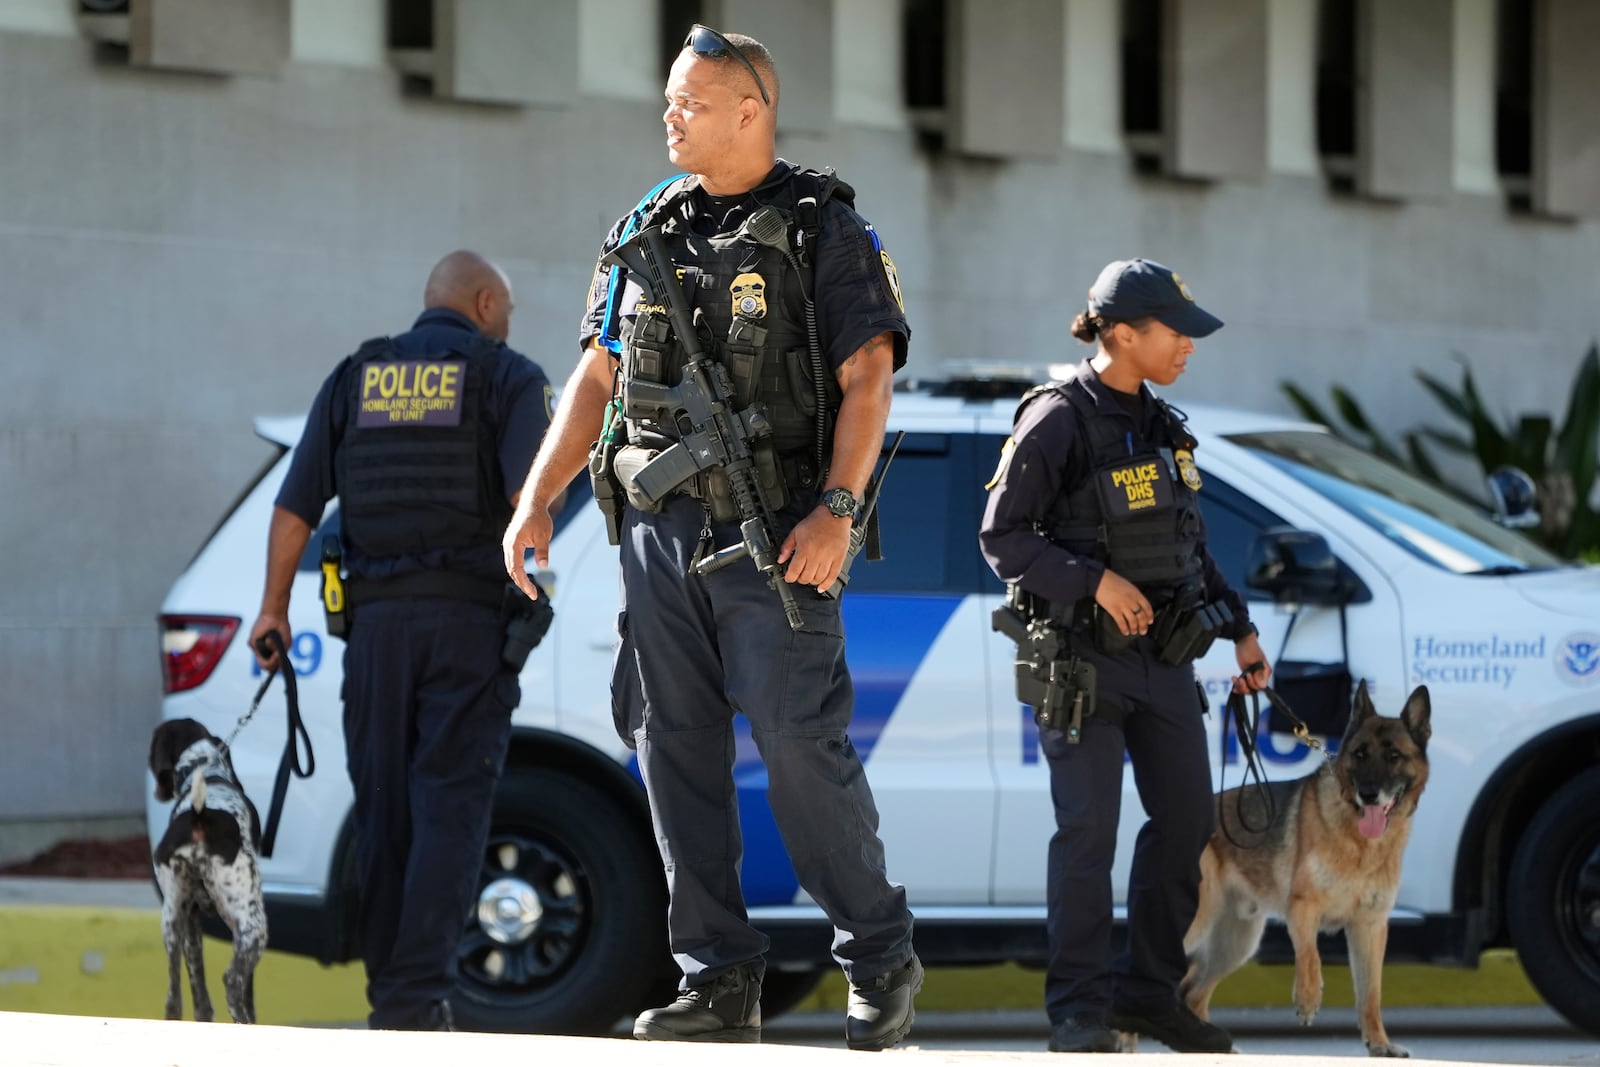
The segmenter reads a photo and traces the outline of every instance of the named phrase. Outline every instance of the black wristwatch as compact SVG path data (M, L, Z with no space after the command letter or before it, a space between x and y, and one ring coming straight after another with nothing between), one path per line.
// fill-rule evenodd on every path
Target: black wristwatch
M841 486L824 491L819 498L819 503L826 507L834 517L853 517L860 504L850 490Z

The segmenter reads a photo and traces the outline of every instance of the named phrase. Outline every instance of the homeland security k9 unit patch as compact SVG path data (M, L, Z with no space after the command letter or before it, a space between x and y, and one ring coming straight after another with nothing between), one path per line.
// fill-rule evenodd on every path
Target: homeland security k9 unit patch
M390 428L408 426L458 426L462 416L462 392L465 382L465 360L414 360L370 363L363 366L357 425L362 428Z

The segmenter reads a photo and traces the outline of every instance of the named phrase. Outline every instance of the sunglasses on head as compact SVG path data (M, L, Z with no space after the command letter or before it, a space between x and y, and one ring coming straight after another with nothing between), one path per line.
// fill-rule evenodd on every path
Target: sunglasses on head
M692 50L695 55L703 57L720 58L732 57L738 60L751 74L755 80L764 103L770 105L771 101L766 87L757 70L741 50L719 32L703 25L697 24L691 28L683 43L684 48Z

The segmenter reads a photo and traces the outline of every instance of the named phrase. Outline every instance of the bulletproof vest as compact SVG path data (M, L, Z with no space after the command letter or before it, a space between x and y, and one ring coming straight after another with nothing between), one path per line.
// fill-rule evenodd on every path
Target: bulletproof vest
M808 342L802 272L811 269L775 248L758 243L739 229L707 238L692 233L681 216L664 218L659 210L653 223L661 225L686 297L700 326L700 342L709 356L727 366L739 410L759 402L773 433L755 447L762 478L779 502L793 489L820 486L821 473L816 462L819 403L823 408L824 463L841 394L836 380L820 354L814 365ZM661 308L653 306L636 279L628 278L621 305L622 376L672 387L680 382L686 357ZM784 184L763 191L763 199L784 217L791 249L808 246L815 235L800 239L795 205L799 196L818 195L819 207L836 186L849 199L848 186L816 172L799 171ZM648 448L665 448L678 439L681 429L669 423L631 417L626 421L628 442Z
M1203 568L1199 550L1202 528L1197 493L1201 481L1192 455L1197 443L1181 420L1165 402L1155 399L1159 414L1154 421L1154 441L1145 441L1119 409L1112 413L1099 408L1081 381L1041 387L1060 391L1075 411L1088 452L1089 476L1076 485L1065 487L1047 514L1045 534L1068 550L1103 562L1108 568L1139 587L1157 608L1172 600L1179 589L1199 587Z
M351 358L340 383L347 424L337 452L336 473L343 537L369 557L389 557L498 543L512 512L498 485L496 440L486 413L488 385L501 343L487 337L427 358L402 358L388 337L367 341Z

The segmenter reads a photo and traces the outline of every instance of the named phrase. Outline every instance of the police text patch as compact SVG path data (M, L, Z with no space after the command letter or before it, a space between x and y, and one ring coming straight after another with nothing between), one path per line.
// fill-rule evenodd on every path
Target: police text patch
M417 360L367 363L362 368L357 425L362 428L413 426L458 426L462 416L462 396L465 386L465 361Z
M1151 459L1131 462L1100 472L1098 486L1107 517L1113 521L1143 512L1167 510L1173 503L1172 484L1159 460Z

